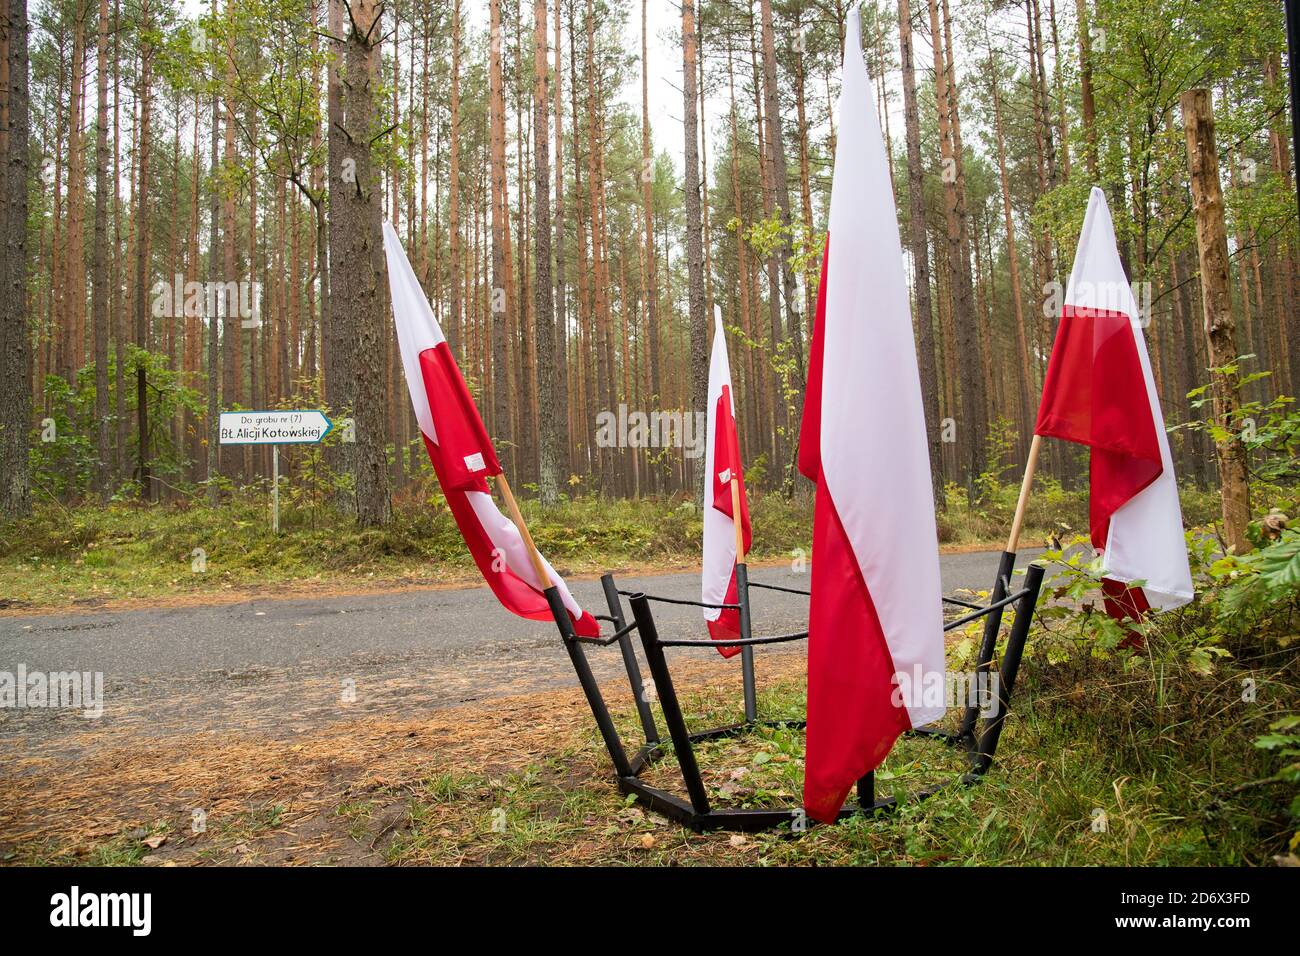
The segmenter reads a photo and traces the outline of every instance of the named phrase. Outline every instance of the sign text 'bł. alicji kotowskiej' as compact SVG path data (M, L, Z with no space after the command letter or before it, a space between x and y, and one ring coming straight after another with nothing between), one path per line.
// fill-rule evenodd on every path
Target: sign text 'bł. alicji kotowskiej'
M321 441L332 429L332 423L320 410L288 410L284 411L242 411L221 413L219 425L219 444L271 444L316 443Z

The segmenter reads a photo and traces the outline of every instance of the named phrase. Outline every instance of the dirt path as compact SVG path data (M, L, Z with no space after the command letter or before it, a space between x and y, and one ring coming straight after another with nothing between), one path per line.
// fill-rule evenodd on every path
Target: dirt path
M171 735L145 742L133 727L70 734L64 741L82 757L72 761L53 754L18 756L8 761L0 785L0 862L141 862L154 865L221 863L382 865L387 847L411 824L411 797L435 792L440 780L482 779L491 785L567 751L579 753L568 770L596 794L613 820L622 806L583 697L575 688L500 697L491 701L441 709L416 719L360 715L313 726L309 735L268 734L259 726ZM690 661L678 668L684 688L732 684L734 675L712 661ZM799 673L803 661L800 655L774 654L764 659L764 683ZM447 809L463 831L467 820L490 817L491 807L472 799ZM365 807L359 820L348 813L352 807ZM194 829L196 810L202 815L202 831Z

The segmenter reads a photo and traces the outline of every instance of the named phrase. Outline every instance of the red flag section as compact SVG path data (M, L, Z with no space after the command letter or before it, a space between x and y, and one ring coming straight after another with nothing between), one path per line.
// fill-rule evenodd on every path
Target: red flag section
M502 471L480 414L391 224L383 223L383 235L395 322L407 386L425 445L452 515L484 579L503 606L518 616L539 621L550 621L552 614L518 527L501 513L492 498L486 480ZM578 635L598 636L600 624L577 604L562 579L542 556L541 561L561 597Z
M714 463L713 472L713 508L734 522L735 518L730 484L733 474L738 482L743 543L747 553L752 544L752 531L736 430L729 385L724 385L715 407ZM734 639L741 636L739 610L727 608L720 610L717 620L705 620L709 633L714 640ZM722 603L735 605L739 599L734 563ZM727 659L742 652L739 646L718 647L719 653Z
M1159 477L1163 469L1159 442L1131 318L1123 312L1066 305L1063 312L1044 383L1044 390L1035 432L1090 447L1090 538L1099 553L1105 550L1113 514ZM1108 578L1103 578L1104 610L1117 621L1141 619L1150 608L1142 589ZM1140 635L1131 631L1126 646L1141 646Z
M747 552L753 541L736 426L725 331L719 307L715 307L715 325L710 359L707 418L703 528L703 564L701 582L701 599L706 605L737 604L739 600L736 566L741 557L736 546L736 518L732 492L733 477L738 485L740 508L739 516L743 548ZM706 606L702 614L712 640L726 640L742 637L739 610ZM740 646L719 646L718 651L726 659L741 653Z
M1111 515L1161 475L1161 453L1130 317L1122 312L1065 306L1049 363L1035 433L1090 446L1090 531L1094 548L1105 549Z
M733 506L730 480L734 476L738 482L744 547L747 552L752 543L752 532L744 483L743 466L739 452L736 426L732 412L732 404L729 385L724 385L716 406L716 432L714 439L713 507L734 521Z
M1085 445L1090 449L1090 530L1092 543L1100 553L1105 605L1111 616L1121 621L1187 604L1194 596L1175 473L1153 374L1139 322L1140 310L1120 257L1114 227L1103 190L1093 186L1081 230L1062 315L1045 382L1035 433Z
M502 472L491 441L461 373L445 341L420 353L420 367L438 440L437 446L441 460L439 479L443 489L471 489L487 491L484 479Z

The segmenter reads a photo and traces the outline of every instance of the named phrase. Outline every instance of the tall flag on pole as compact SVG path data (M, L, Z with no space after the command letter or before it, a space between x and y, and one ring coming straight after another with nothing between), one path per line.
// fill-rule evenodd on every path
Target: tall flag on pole
M458 528L488 585L506 609L522 617L540 621L553 619L539 579L519 529L497 509L485 479L503 472L472 397L391 223L383 222L383 238L397 334L407 386L428 454ZM552 583L556 586L579 635L598 636L599 622L579 607L560 576L541 558Z
M860 14L854 7L847 31L828 237L818 297L798 463L801 472L816 483L808 654L808 711L804 803L809 816L826 823L834 818L857 780L881 763L902 731L934 721L945 713L941 693L922 700L921 688L943 682L944 652L937 538L924 415L894 196L871 83L861 49Z
M738 500L744 549L747 553L752 541L752 531L746 498L735 418L733 393L721 309L715 306L715 328L709 368L703 530L702 604L736 604L738 600L736 573L737 547L735 506ZM732 609L704 608L704 617L712 640L724 640L740 637L739 611ZM740 653L740 646L718 647L724 658ZM733 477L738 491L733 501Z
M1092 188L1058 331L1045 378L1035 432L1090 447L1090 529L1093 546L1101 553L1107 612L1117 619L1139 617L1149 609L1170 609L1191 601L1193 590L1173 464L1141 323L1141 315L1119 256L1113 224L1103 190Z

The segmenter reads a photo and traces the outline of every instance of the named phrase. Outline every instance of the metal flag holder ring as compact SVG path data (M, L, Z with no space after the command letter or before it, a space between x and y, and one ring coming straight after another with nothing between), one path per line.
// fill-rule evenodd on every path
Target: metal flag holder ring
M618 590L610 573L600 579L610 614L596 616L614 627L612 634L595 637L578 636L555 586L545 591L554 618L615 771L620 793L633 796L640 805L695 830L763 830L804 819L801 807L743 809L712 806L696 759L695 744L738 735L761 726L805 727L805 721L760 719L757 712L753 667L753 647L806 640L808 632L752 637L749 590L759 588L806 595L808 591L749 581L745 563L736 564L738 603L717 605ZM921 800L951 786L975 784L989 768L994 759L1043 579L1044 566L1029 564L1023 587L1011 590L1016 554L1010 549L1001 555L998 574L986 605L945 597L944 602L970 611L943 626L946 633L983 617L984 627L976 662L976 674L998 673L997 694L991 713L981 720L979 704L968 705L955 732L922 727L908 732L963 749L969 769L958 777L907 794L876 799L874 771L858 780L856 805L845 805L839 818L895 808L901 803ZM683 715L664 649L673 647L714 649L741 646L746 720L740 723L691 732ZM631 756L618 732L586 656L587 646L607 647L618 644L645 740ZM738 610L742 636L731 640L660 638L650 606L651 602ZM640 775L671 752L676 755L687 795L686 799L643 781ZM631 638L637 632L668 733L667 742L659 734ZM1016 612L999 660L995 658L1004 609L1012 605ZM621 598L626 597L632 613L631 623L626 620Z

